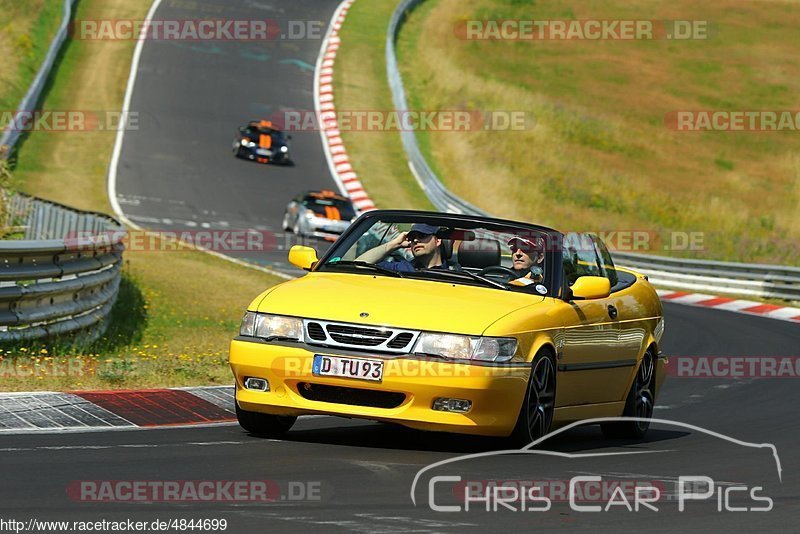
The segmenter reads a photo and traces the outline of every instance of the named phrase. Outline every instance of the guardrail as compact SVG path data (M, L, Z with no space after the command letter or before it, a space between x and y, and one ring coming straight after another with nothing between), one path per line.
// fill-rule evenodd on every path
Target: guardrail
M89 339L101 334L118 292L121 276L123 241L126 234L124 227L116 220L103 214L80 211L51 202L17 194L7 200L9 225L24 229L24 240L0 240L0 343L11 343L41 338L47 338L84 331Z
M30 112L34 111L38 103L57 56L67 38L69 25L75 0L64 0L64 6L62 22L50 45L48 52L41 66L22 101L19 105L14 120L14 124L20 112ZM20 130L8 127L0 135L0 158L9 158L13 148L16 144L20 136Z
M616 252L613 257L623 261L625 265L646 275L655 286L663 287L791 300L800 300L800 268L769 265L698 260ZM411 171L418 183L434 206L441 211L485 216L490 214L472 205L449 191L429 166L419 147L415 132L411 130L401 131L401 137ZM399 30L407 14L425 0L402 0L395 9L389 23L386 42L386 59L388 79L396 112L408 110L407 98L397 63L395 44Z

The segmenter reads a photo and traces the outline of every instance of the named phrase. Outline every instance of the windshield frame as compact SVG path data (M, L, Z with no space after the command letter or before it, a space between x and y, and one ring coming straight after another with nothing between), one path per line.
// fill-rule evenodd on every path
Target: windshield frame
M544 265L544 285L548 291L545 295L514 290L512 292L546 297L561 298L563 293L561 244L564 236L556 230L542 226L517 221L469 215L406 210L371 210L360 215L322 256L312 269L311 272L327 272L324 265L331 259L351 248L363 234L374 224L376 219L392 223L425 223L437 226L455 226L460 229L483 228L488 230L508 232L509 228L517 229L521 232L538 232L544 234L546 245ZM410 279L443 282L442 280L424 276L424 271L420 277L417 273L404 273L403 279ZM452 280L445 282L492 289L485 285L468 280L465 276L463 283Z

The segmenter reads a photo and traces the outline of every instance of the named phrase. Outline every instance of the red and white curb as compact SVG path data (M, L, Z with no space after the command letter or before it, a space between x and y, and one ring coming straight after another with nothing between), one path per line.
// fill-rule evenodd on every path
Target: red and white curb
M761 303L753 301L730 298L697 293L691 293L668 290L657 290L659 297L665 302L722 310L774 319L791 321L800 323L800 308L795 307Z
M331 174L342 194L348 196L361 212L375 209L375 205L366 192L351 163L341 136L335 108L333 88L333 77L336 57L341 41L339 32L354 0L345 0L336 9L321 48L315 71L314 92L316 113L319 120L322 141Z
M232 422L236 420L234 409L234 388L229 386L167 389L94 391L78 392L50 392L0 393L0 434L37 432L106 430L203 425Z

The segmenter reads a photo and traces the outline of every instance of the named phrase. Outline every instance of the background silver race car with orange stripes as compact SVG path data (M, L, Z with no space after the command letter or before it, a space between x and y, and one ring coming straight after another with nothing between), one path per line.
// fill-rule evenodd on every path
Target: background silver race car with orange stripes
M293 198L286 207L282 223L283 229L301 236L321 238L332 241L342 234L356 216L356 211L350 199L328 190L315 191L317 190L302 193Z

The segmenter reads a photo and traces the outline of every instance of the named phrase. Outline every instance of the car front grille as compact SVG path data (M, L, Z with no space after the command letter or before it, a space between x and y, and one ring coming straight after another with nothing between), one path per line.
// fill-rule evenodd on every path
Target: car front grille
M341 323L334 323L323 321L305 320L306 343L314 345L321 344L335 347L364 350L369 349L380 352L408 353L411 349L420 332L393 328L383 328Z
M319 323L313 322L307 323L307 328L308 336L312 339L316 341L326 341L327 337L323 328Z
M405 332L399 334L392 339L387 345L390 348L404 348L409 345L412 340L414 336L411 332Z
M327 331L331 338L338 343L345 344L363 346L375 346L379 345L388 339L392 335L391 331L373 329L339 325L328 325Z
M405 401L406 395L398 392L381 391L347 387L334 386L301 382L298 386L298 391L303 398L314 401L389 409L398 407Z

